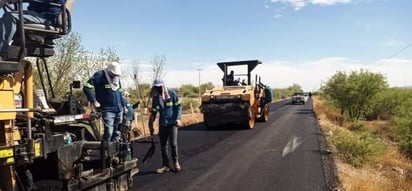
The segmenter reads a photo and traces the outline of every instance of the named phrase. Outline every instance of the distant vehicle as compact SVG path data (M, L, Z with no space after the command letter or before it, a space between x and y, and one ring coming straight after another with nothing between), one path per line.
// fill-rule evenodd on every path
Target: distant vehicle
M307 97L303 94L305 93L299 93L297 92L292 95L291 103L293 104L302 103L300 104L305 104L307 101L304 100L308 98L304 98Z
M309 99L310 98L309 93L304 93L304 99L305 103L307 103Z

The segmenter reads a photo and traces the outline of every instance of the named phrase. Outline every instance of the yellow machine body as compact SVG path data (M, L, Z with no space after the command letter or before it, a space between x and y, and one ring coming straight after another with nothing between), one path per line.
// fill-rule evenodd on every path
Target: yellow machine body
M260 83L260 78L258 82L256 75L256 82L253 84L251 83L250 74L254 67L255 67L262 62L255 60L245 61L226 62L218 63L218 66L224 71L223 86L218 86L210 90L206 90L202 95L201 100L202 100L201 109L204 118L204 122L207 128L212 129L231 126L250 129L255 127L255 119L267 121L269 116L269 112L266 98L264 85ZM239 65L248 65L248 72L245 74L240 74L240 76L247 76L248 83L243 85L239 83L225 83L227 76L227 66L237 66Z

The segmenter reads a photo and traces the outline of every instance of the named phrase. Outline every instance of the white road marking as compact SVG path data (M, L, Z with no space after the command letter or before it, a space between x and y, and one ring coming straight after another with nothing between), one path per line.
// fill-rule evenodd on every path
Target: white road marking
M282 157L284 157L295 150L298 147L302 144L302 142L299 137L294 136L290 138L288 142L284 148L282 152Z

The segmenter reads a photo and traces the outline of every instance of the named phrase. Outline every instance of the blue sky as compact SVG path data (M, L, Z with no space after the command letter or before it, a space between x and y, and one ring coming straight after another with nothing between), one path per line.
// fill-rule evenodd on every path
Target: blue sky
M412 85L412 46L406 49L389 60L386 59L412 43L412 1L408 0L209 0L205 1L191 0L120 0L116 1L90 0L77 0L73 12L73 30L81 35L84 48L93 51L110 46L116 49L125 64L125 70L134 59L146 64L155 55L164 55L167 59L166 63L167 71L165 79L171 86L179 86L184 83L197 85L199 73L196 69L201 69L201 81L219 84L222 74L216 63L222 61L253 59L263 60L263 64L257 67L254 72L262 76L263 80L273 87L285 87L294 83L300 84L305 90L315 90L338 70L347 71L363 68L385 74L391 86L403 86Z

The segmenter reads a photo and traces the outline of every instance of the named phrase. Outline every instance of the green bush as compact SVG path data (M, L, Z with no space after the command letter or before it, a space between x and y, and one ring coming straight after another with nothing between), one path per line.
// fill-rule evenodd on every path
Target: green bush
M182 105L182 110L190 110L191 108L191 104L193 108L193 109L197 109L200 105L199 103L199 99L197 98L191 99L193 98L184 98L180 100L180 101Z
M392 118L397 109L403 104L408 97L409 96L410 97L411 90L399 88L392 88L382 91L375 95L372 99L371 105L371 109L366 115L366 119L371 120L379 119L383 120L387 120Z
M353 133L337 129L333 132L334 136L333 135L332 141L338 150L338 155L340 159L356 167L360 167L364 165L367 161L376 156L383 154L385 150L385 145L378 139L365 132L358 134Z
M405 153L409 158L412 158L412 141L409 137L409 139L402 140L400 143L400 147L401 151Z
M412 118L408 117L395 117L394 122L396 126L395 128L398 136L397 137L399 141L399 146L400 150L404 153L410 158L412 158Z
M363 132L367 131L366 127L362 123L356 122L357 123L353 123L350 128L351 131L358 132Z
M412 158L412 114L411 110L412 106L412 90L406 90L408 91L404 98L403 97L403 102L401 102L394 114L393 120L397 134L397 137L399 141L399 146L400 150L404 153L410 158Z
M322 91L325 97L329 99L341 112L348 116L350 120L357 121L365 118L366 114L370 113L374 96L380 92L386 89L388 85L385 78L382 74L374 73L362 69L359 71L352 71L349 75L344 72L338 72L327 81L322 87Z

